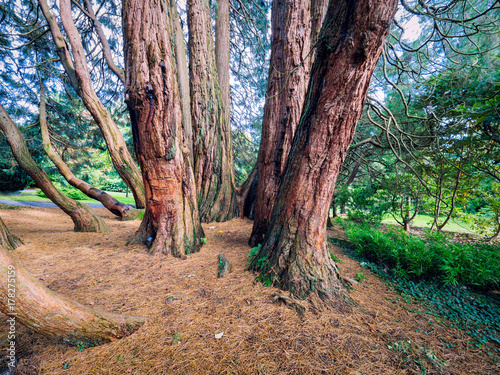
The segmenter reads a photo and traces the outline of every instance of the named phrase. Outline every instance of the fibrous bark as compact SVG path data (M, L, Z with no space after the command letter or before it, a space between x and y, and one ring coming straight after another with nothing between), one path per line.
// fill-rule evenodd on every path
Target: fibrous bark
M209 3L203 0L188 0L190 58L189 62L190 72L191 110L193 129L193 149L194 171L197 190L200 218L203 222L220 221L228 220L236 216L237 210L236 204L231 129L224 106L223 98L218 81L218 76L214 48L212 26Z
M38 166L31 156L21 133L3 107L0 104L0 128L4 134L16 160L23 170L30 176L49 199L70 216L74 223L74 230L78 232L108 232L110 231L103 219L85 204L79 203L69 198L57 190L44 170Z
M145 319L141 317L120 315L100 311L88 308L74 301L69 300L45 287L37 280L16 260L0 245L0 272L5 277L0 278L0 311L8 316L8 322L17 322L32 329L37 332L50 337L54 337L73 344L84 344L93 345L100 344L124 337L134 332L144 323Z
M48 156L68 183L81 191L89 197L98 201L111 212L123 219L133 219L137 217L138 211L131 207L120 202L115 198L105 192L93 187L86 182L76 177L69 168L53 147L51 141L46 117L45 100L43 85L40 85L40 117L39 119L43 145L44 150Z
M327 3L326 0L316 0L312 2L307 0L274 0L272 6L272 48L266 101L264 111L261 141L257 163L259 176L257 185L254 224L249 243L252 247L262 242L266 233L284 169L293 138L300 119L308 82L310 69L313 58L312 50L317 38L317 31L322 21Z
M51 13L46 0L37 0L47 21L55 43L61 61L72 85L75 90L82 99L84 104L89 111L99 127L103 135L115 169L130 189L134 197L137 208L145 208L144 186L141 178L141 174L127 148L125 140L113 119L100 100L93 88L91 79L86 60L85 51L83 47L80 35L73 21L71 13L71 0L60 0L61 19L71 46L71 55L67 43L59 27L55 18Z
M126 69L126 101L129 109L134 130L136 150L142 170L146 193L146 210L145 215L134 241L148 244L151 252L169 253L179 258L199 250L203 233L198 214L194 177L189 157L188 139L183 139L182 115L171 44L172 27L168 11L160 2L152 1L128 0L123 2L125 59Z
M397 0L359 0L355 2L346 0L338 1L331 0L318 42L318 49L312 69L304 108L289 155L280 188L272 214L270 224L262 246L253 259L250 268L261 273L260 279L269 279L275 284L299 297L304 298L312 293L325 300L344 295L340 281L337 267L331 258L326 243L326 220L337 177L354 133L356 123L361 114L372 74L381 53L383 44L396 9Z
M2 247L8 250L13 250L24 243L16 236L12 234L6 226L0 216L0 247Z
M177 77L179 88L179 92L181 104L183 128L184 128L185 139L189 140L188 144L190 161L193 163L193 132L191 114L191 104L190 91L189 74L183 30L181 25L176 2L175 0L170 0L170 12L172 20L175 39L174 48L176 67Z
M218 76L218 80L221 93L225 122L230 125L230 73L230 35L229 12L229 0L218 0L217 5L215 29L215 48L216 64Z

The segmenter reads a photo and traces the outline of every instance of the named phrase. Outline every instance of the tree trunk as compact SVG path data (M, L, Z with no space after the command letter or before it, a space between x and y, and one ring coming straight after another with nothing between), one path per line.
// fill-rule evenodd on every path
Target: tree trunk
M194 172L197 190L200 219L204 222L229 220L237 215L234 175L234 167L232 151L232 141L230 124L226 116L222 95L218 81L218 77L213 40L212 24L210 14L209 2L201 0L188 0L188 6L189 28L191 108L193 131Z
M6 226L0 216L0 247L1 247L8 250L13 250L24 243L16 236L12 234Z
M32 329L37 332L50 337L54 337L76 345L82 343L90 345L100 344L124 337L134 332L144 323L145 319L141 317L119 315L91 309L61 296L45 287L38 281L16 260L0 245L0 272L4 277L0 278L0 310L9 317L7 322L19 323Z
M230 130L230 85L229 81L230 63L230 35L229 12L229 0L218 0L217 3L216 22L215 27L215 46L216 64L218 76L218 80L220 88L222 101L222 105L224 113L224 120L228 125Z
M176 1L174 0L170 0L170 13L172 18L174 35L175 37L174 49L177 72L177 78L179 87L179 91L181 103L183 127L185 135L185 139L189 140L188 145L191 164L193 162L193 132L191 114L191 104L190 91L189 74L186 53L186 47L184 39L184 35L179 16Z
M496 224L496 229L494 233L487 241L488 242L493 241L499 238L500 234L500 214L497 214L495 218Z
M437 190L435 206L434 211L434 215L433 222L430 229L432 231L436 228L437 230L438 226L438 221L441 208L441 201L443 192L443 188L444 172L441 172L440 176L439 174L438 184L436 188Z
M318 27L318 16L310 16L322 8L319 4L325 4L326 0L315 0L316 9L311 9L311 2L307 0L274 0L272 6L272 48L269 72L267 95L264 112L261 141L257 163L259 179L257 183L255 216L253 228L249 243L253 247L262 242L268 228L269 222L290 148L301 114L308 83L310 69L312 62L312 39L316 39L313 27Z
M52 146L46 118L45 99L43 85L40 85L40 128L42 137L43 147L48 156L68 183L81 191L89 197L98 201L111 212L123 219L133 219L137 217L138 211L132 207L124 204L105 192L93 187L86 182L77 178Z
M49 199L70 216L74 223L74 230L78 232L110 232L105 222L91 208L84 204L76 202L59 192L52 183L44 170L37 165L31 156L21 133L3 107L0 104L0 128L3 132L11 148L16 161L35 182Z
M318 42L318 49L312 69L303 113L289 154L280 189L272 214L268 232L260 249L252 260L250 269L260 272L259 280L271 280L274 284L292 292L297 297L304 298L312 293L325 300L334 297L344 296L337 267L331 258L326 245L326 219L336 180L354 133L357 120L361 116L371 77L381 53L383 44L396 10L397 0L379 0L337 1L331 0Z
M460 168L457 172L457 176L456 176L454 189L452 193L451 201L450 205L450 209L445 219L441 225L439 225L436 220L436 227L438 232L441 232L442 230L451 218L454 212L455 206L456 198L462 173L463 172Z
M242 218L246 217L253 221L255 215L255 209L256 191L258 179L258 171L257 166L254 166L244 183L237 188L237 197L239 217Z
M198 214L194 177L189 158L188 139L183 139L182 115L171 45L172 27L168 11L161 2L134 0L127 0L123 2L126 85L125 92L133 126L137 130L135 140L136 150L142 170L146 193L146 213L134 241L146 243L152 253L161 252L184 258L186 254L199 250L203 233Z
M115 169L133 193L137 208L145 208L144 186L141 178L141 174L128 150L123 136L107 110L99 99L93 88L80 35L73 21L71 13L71 0L60 0L61 19L72 48L72 60L68 46L55 18L51 13L46 0L37 0L48 23L62 63L73 87L81 98L102 132Z

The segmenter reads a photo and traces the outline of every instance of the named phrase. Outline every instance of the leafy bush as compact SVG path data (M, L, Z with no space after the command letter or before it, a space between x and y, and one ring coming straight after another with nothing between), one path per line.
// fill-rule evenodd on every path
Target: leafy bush
M382 231L376 227L347 223L345 227L348 238L355 245L354 249L358 255L389 268L398 276L408 278L435 278L446 284L471 286L486 289L492 289L500 286L500 249L498 245L484 244L474 244L451 242L449 236L436 232L425 231L423 236L409 234L399 229L392 228L387 231Z
M360 185L343 192L341 196L343 204L347 204L349 208L348 215L349 219L361 223L381 223L383 216L390 210L390 202L386 191L379 189L378 184L363 184L365 185Z
M31 180L29 176L17 165L13 166L6 163L0 163L0 191L4 191L8 192L20 190L24 189L28 184Z

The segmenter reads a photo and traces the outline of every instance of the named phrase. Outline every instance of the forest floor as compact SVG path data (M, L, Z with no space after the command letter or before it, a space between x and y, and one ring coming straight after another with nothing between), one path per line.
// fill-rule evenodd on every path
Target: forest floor
M341 308L319 311L311 307L301 314L282 304L274 302L273 295L282 291L254 282L255 275L246 270L248 247L247 242L251 229L251 221L235 219L228 222L203 225L208 243L199 252L182 261L171 257L148 255L143 247L125 245L128 238L140 224L139 220L121 222L102 209L97 209L113 230L112 234L74 233L71 220L56 208L22 208L17 210L0 208L0 215L11 230L25 242L12 253L28 270L50 289L92 307L124 314L146 316L147 322L131 336L100 346L88 348L70 346L42 336L22 327L17 327L16 347L20 357L16 374L79 374L354 374L500 374L500 364L492 362L485 349L475 347L465 333L446 326L444 322L424 313L417 313L374 274L349 257L339 248L332 246L331 251L340 262L341 275L353 279L358 272L367 276L350 291L359 308ZM232 272L223 278L217 278L217 255L221 253L232 263ZM5 356L6 342L6 317L0 315L0 351ZM337 228L337 238L342 235Z

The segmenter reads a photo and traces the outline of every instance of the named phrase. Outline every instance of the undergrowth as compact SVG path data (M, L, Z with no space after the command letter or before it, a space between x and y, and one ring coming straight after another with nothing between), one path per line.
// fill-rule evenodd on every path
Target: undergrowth
M477 286L479 280L488 280L480 286L498 285L498 247L449 243L445 235L427 234L422 238L397 231L379 232L375 228L343 222L349 241L329 237L329 241L340 247L351 257L359 261L361 266L369 269L376 274L393 290L402 296L391 302L396 304L402 301L414 304L406 307L410 311L434 316L437 322L468 334L472 339L468 343L479 348L487 345L487 353L496 361L500 360L500 298L495 294L460 285L463 280L468 281L468 285ZM433 329L431 322L429 327L422 327L425 333ZM448 270L443 264L453 268L453 273L447 274ZM484 274L497 276L485 278ZM480 275L468 275L475 271ZM497 254L491 254L495 248Z
M500 246L483 243L462 243L450 241L450 236L441 233L426 231L420 236L406 233L401 229L392 227L385 231L373 226L352 223L339 220L338 223L343 226L350 241L354 246L354 251L368 260L391 269L398 277L416 279L425 278L438 280L444 284L463 285L486 290L497 289L500 285Z

